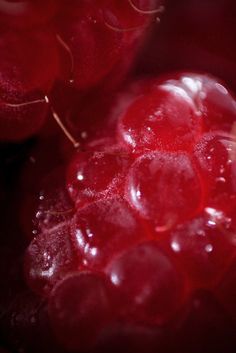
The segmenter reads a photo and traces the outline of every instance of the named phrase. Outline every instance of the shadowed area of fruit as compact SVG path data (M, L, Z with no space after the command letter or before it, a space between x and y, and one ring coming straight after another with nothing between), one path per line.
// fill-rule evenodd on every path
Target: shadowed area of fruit
M233 16L235 9L234 1L158 0L64 0L54 1L22 0L14 1L0 0L0 278L0 353L200 353L234 353L236 348L236 285L236 96L234 92L234 56L235 52Z

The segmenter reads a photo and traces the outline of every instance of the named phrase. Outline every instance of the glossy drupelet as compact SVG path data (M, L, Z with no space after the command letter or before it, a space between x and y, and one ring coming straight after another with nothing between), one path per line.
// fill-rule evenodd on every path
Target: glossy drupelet
M127 350L135 346L136 332L142 332L140 339L150 345L149 352L155 352L157 345L164 352L174 352L174 346L192 353L196 347L211 347L215 328L219 333L215 352L220 352L227 335L227 352L233 343L233 333L222 328L233 327L236 314L233 301L236 253L235 222L235 140L233 120L236 116L236 102L234 96L220 80L206 74L179 72L158 78L136 82L124 93L118 96L114 114L117 118L117 138L94 142L93 147L87 146L86 152L76 152L62 172L56 171L42 184L43 196L36 207L33 230L37 232L25 254L25 277L30 288L49 303L49 318L56 338L67 351L105 350L112 341L115 347L120 336L120 345L128 339ZM201 328L203 323L210 334L207 338ZM174 342L162 342L168 333ZM56 191L51 193L53 183ZM197 344L193 333L197 334Z
M66 102L66 114L60 109L60 105L53 98L58 85L62 84L64 93L67 86L74 88L76 99L91 92L94 87L107 87L107 92L111 89L115 91L125 78L153 22L154 15L162 9L162 0L146 0L140 4L127 0L92 0L72 1L58 0L41 1L37 0L16 1L0 0L0 30L1 34L0 47L1 52L0 69L0 141L21 141L40 132L47 119L51 119L56 116L61 121L61 125L65 124L65 116L71 108L70 102ZM55 114L54 104L59 115ZM73 128L72 135L77 135ZM63 94L63 101L67 100Z

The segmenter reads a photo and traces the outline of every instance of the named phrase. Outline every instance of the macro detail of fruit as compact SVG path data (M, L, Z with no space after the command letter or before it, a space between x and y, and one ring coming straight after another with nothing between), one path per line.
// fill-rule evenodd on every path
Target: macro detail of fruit
M173 55L164 65L161 59L167 49L162 36L173 40L173 12L183 10L183 21L176 30L176 38L189 20L190 34L199 19L187 15L197 11L196 0L180 0L178 5L172 0L88 0L75 1L0 0L0 212L0 273L2 280L0 295L0 352L35 353L200 353L234 353L236 348L236 285L236 94L232 82L209 66L200 71L197 65L188 70L180 53L176 53L177 66ZM216 0L215 4L199 0L199 15L205 25L202 7L208 13L212 8L213 18L220 18L219 8L227 19L231 17L222 0ZM155 35L163 46L163 52L156 53ZM235 14L236 8L231 0L225 0ZM154 69L151 55L159 59ZM169 22L170 33L164 31ZM213 50L209 43L209 54ZM185 39L178 46L185 45Z
M176 319L192 293L201 289L211 291L219 285L228 269L234 263L236 256L235 217L235 139L232 122L236 112L235 98L219 79L205 74L180 72L157 79L143 80L135 83L118 97L114 111L117 123L117 132L112 142L104 140L99 149L75 152L62 171L55 170L42 184L42 188L38 190L39 199L34 201L34 236L25 254L25 277L30 288L48 301L50 306L49 315L54 332L65 348L83 350L85 346L95 345L113 322L119 321L161 328ZM77 299L79 304L69 305L72 293L84 291L80 278L86 278L88 301L82 304L85 299ZM91 336L89 341L83 332L91 326ZM97 290L97 275L104 284ZM90 291L98 291L97 297L90 298ZM94 305L99 306L100 313L95 312ZM80 305L84 305L84 312L82 317ZM108 305L113 311L108 315ZM98 315L100 319L93 319L93 315ZM61 177L58 185L59 173Z
M0 90L1 94L0 109L0 141L15 141L22 140L40 131L49 111L50 102L47 96L53 94L53 84L60 80L80 90L85 91L117 76L113 83L114 88L123 80L131 65L153 20L153 15L161 6L161 0L147 0L140 4L126 0L115 0L111 1L95 0L70 1L69 6L66 1L40 1L36 0L16 1L0 0L0 26L2 23L0 45L1 52L0 71Z

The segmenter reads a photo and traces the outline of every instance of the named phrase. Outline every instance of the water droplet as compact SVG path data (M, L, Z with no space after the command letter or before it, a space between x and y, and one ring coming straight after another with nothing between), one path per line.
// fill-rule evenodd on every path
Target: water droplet
M205 247L205 251L208 253L211 253L213 250L213 246L211 244L207 244Z

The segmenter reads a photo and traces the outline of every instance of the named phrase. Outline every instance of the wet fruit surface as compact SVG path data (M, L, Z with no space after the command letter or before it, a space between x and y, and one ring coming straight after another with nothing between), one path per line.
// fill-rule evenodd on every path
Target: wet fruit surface
M75 153L62 169L55 169L42 185L41 196L34 204L35 209L33 219L37 231L26 252L25 259L25 274L29 287L40 295L49 298L51 324L54 332L65 349L69 350L99 346L111 327L120 321L132 325L142 325L163 328L180 319L190 298L201 289L218 298L220 307L226 290L231 285L224 279L234 261L236 253L235 222L234 207L235 139L233 131L229 132L229 125L222 124L217 131L214 123L217 119L217 107L208 108L213 101L203 94L211 85L221 85L215 78L202 74L185 72L169 75L161 80L141 81L127 89L133 96L124 103L129 94L125 92L117 100L117 135L112 139L99 140ZM172 89L165 94L172 99L152 99L152 109L165 111L162 128L158 129L159 120L153 120L153 141L150 145L149 129L140 132L140 125L134 125L127 130L139 138L142 133L142 142L131 148L129 136L124 141L120 128L127 110L134 120L137 112L140 124L145 124L149 113L146 109L132 110L140 98L149 105L150 92L163 87L163 83L175 88L175 94ZM175 119L172 133L194 134L189 143L181 146L169 138L169 118L178 105L185 108L186 100L178 101L183 94L192 110L181 110L181 120ZM183 117L187 122L193 116L197 123L196 132L182 127ZM76 295L80 293L80 279L86 278L86 290L88 302ZM195 315L193 307L184 320L180 335L191 315ZM101 287L91 279L100 275L105 287ZM99 315L106 321L94 320L93 315ZM161 144L154 144L155 137L163 139ZM200 317L208 314L204 305ZM82 336L75 333L79 330L86 330ZM221 93L225 96L227 89L222 86ZM86 337L91 327L91 341ZM111 304L112 310L111 316L107 311ZM186 88L184 92L179 87L180 83ZM102 312L94 312L97 305ZM199 330L199 341L204 338ZM90 301L90 289L93 293ZM229 93L231 101L233 96Z
M0 141L0 273L2 280L0 295L0 350L21 353L158 353L198 353L202 351L217 353L235 352L236 309L235 305L236 253L236 139L235 135L236 103L232 61L236 48L232 40L234 32L232 22L235 6L231 0L210 2L196 1L123 0L15 1L0 0ZM217 42L214 37L217 19L223 27ZM177 13L184 19L176 24ZM166 57L174 49L175 55ZM225 48L230 44L231 53ZM186 36L190 42L186 48ZM176 43L182 32L183 38Z

